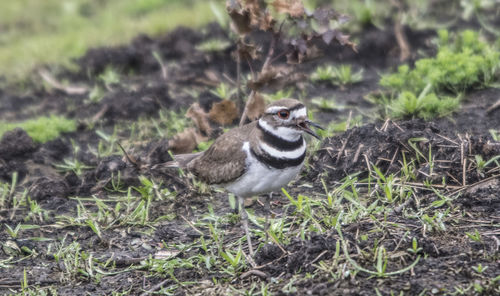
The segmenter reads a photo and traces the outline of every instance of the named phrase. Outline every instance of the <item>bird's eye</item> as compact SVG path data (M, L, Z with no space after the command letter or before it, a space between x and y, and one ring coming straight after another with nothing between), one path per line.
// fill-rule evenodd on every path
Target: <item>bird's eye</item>
M289 115L290 115L289 111L284 109L285 110L281 110L277 112L278 117L282 119L288 119Z

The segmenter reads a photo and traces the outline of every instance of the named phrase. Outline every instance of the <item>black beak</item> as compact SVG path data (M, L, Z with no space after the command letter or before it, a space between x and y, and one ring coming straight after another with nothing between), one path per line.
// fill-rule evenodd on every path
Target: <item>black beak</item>
M306 120L303 121L297 124L298 127L302 130L318 139L320 139L320 137L312 130L311 130L309 126L312 126L319 129L323 130L325 129L318 124L306 119Z

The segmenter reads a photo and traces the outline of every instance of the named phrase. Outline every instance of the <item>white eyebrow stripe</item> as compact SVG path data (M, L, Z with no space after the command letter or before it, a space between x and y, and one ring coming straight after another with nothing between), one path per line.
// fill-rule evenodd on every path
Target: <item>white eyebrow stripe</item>
M302 117L306 117L307 115L307 111L306 107L302 107L302 108L294 110L291 111L291 117L295 118ZM266 111L266 113L275 113L283 109L287 109L286 107L280 106L272 106L274 107L269 107Z
M276 158L287 159L296 159L302 156L306 149L306 145L304 140L303 143L299 148L289 151L285 151L279 150L263 142L260 143L260 148L266 152L271 156Z
M283 109L288 109L287 107L281 106L272 106L274 107L269 107L266 111L266 113L274 113L279 111Z

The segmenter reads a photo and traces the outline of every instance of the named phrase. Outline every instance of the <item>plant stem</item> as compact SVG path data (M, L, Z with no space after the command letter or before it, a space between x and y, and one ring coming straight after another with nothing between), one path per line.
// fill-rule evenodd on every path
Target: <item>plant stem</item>
M277 42L279 38L280 30L278 33L274 33L272 34L272 38L266 58L261 69L259 73L261 75L268 69L273 57ZM246 121L247 117L248 109L251 104L253 104L254 99L257 92L256 90L252 90L248 99L245 105L245 108L241 117L239 125L240 127L244 125ZM257 79L253 76L253 80ZM239 81L238 84L239 86Z

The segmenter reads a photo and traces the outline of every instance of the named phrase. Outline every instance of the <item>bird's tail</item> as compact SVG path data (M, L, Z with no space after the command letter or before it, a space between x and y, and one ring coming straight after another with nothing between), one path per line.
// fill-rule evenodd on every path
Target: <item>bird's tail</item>
M178 168L185 169L190 161L199 156L202 152L197 152L199 153L194 153L182 154L174 155L174 160L159 164L153 166L152 168L153 170L157 169L170 168Z

